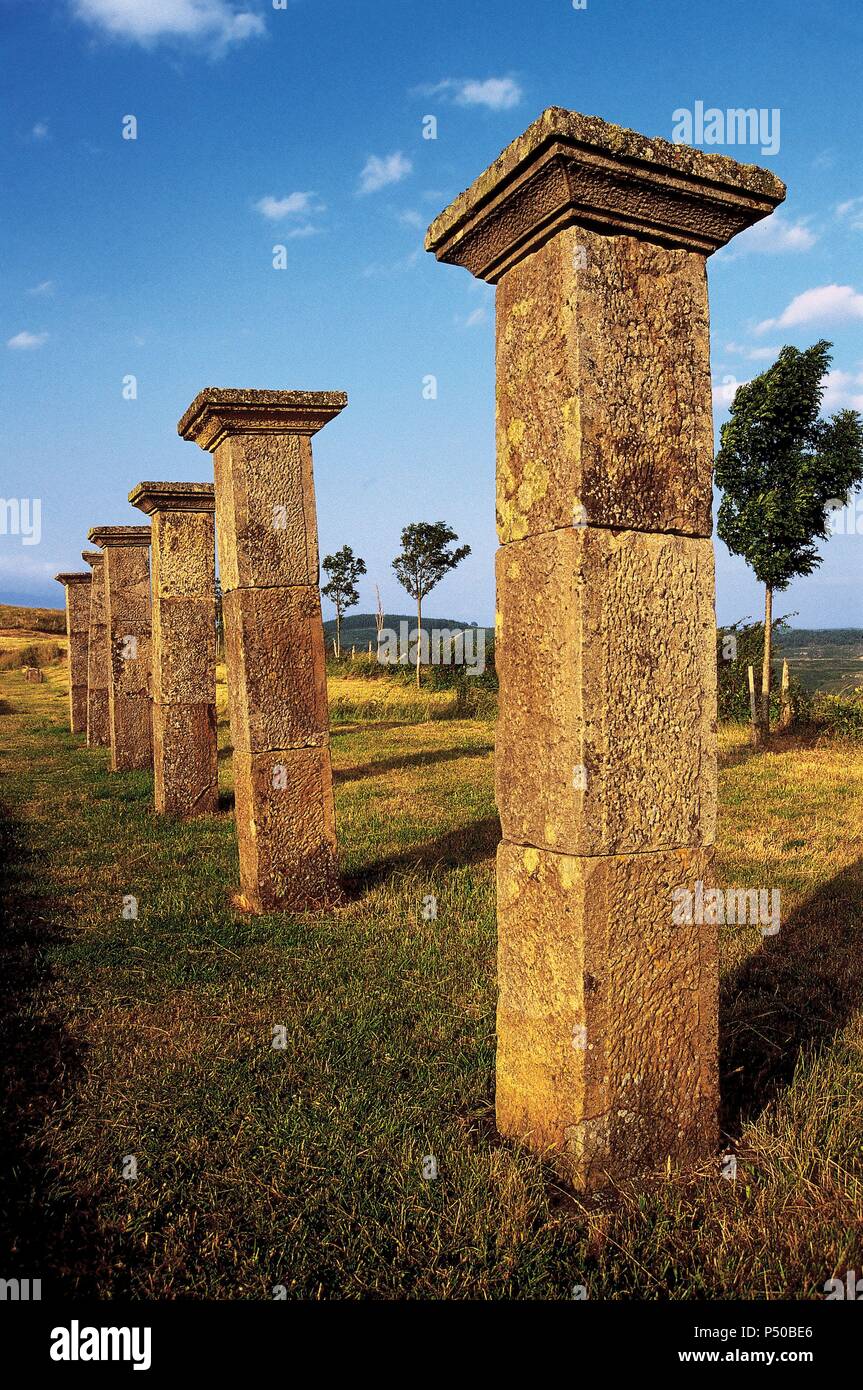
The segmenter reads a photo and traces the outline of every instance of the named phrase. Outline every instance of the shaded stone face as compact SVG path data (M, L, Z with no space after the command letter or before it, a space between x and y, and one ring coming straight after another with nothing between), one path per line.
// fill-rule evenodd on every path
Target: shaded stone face
M68 649L70 728L73 733L86 733L87 727L89 626L90 622L90 592L92 577L89 572L60 574L54 577L64 585L66 605L66 626Z
M92 747L110 747L109 688L110 668L107 638L107 612L105 590L104 556L101 551L84 551L81 556L92 568L88 641L87 702L87 746Z
M149 558L150 527L109 527L90 530L89 539L104 548L105 558L106 645L109 665L108 708L112 772L148 768L152 766L151 661L151 604Z
M714 580L711 535L712 422L705 257L784 199L784 185L767 172L552 107L434 222L426 248L497 286L497 665L501 684L495 781L504 837L498 856L499 1007L496 1106L500 1131L548 1153L576 1185L593 1186L665 1160L709 1152L717 1142L717 928L674 925L674 890L711 880L716 801Z
M252 912L311 909L334 903L339 898L323 638L318 581L318 547L310 437L347 404L343 393L248 391L208 388L194 400L178 426L180 434L214 453L216 509L231 723L241 890L235 902Z
M145 482L138 485L129 496L130 502L152 517L152 662L154 785L155 806L158 813L186 818L218 810L218 762L215 693L216 640L215 585L214 496L213 485Z

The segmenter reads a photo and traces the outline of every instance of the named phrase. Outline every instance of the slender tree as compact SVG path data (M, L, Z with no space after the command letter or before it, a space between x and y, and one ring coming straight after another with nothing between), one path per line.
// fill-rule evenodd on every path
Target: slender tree
M761 688L761 722L764 735L769 733L773 593L785 589L794 577L808 575L823 562L814 542L829 537L828 503L848 497L863 482L863 425L857 412L845 409L824 420L820 415L825 375L831 361L830 343L822 340L804 351L785 345L771 368L737 389L728 422L722 426L715 481L724 493L718 510L718 534L731 552L744 558L765 590L764 646Z
M341 654L340 635L341 620L344 613L359 602L359 594L356 586L360 577L366 573L366 563L359 557L355 557L351 547L345 545L333 555L325 556L321 565L328 577L328 583L322 587L321 593L333 602L336 614L336 632L335 653L338 658Z
M444 522L431 523L419 522L404 527L401 537L402 551L391 564L400 583L417 603L416 683L419 688L421 677L422 602L425 597L447 573L456 567L471 551L467 544L450 551L449 546L458 539L457 534Z

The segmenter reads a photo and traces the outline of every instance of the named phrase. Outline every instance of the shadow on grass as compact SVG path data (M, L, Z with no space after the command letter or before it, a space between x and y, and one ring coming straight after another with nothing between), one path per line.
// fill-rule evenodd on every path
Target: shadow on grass
M44 1125L49 1118L71 1104L86 1062L83 1048L66 1027L59 1006L54 971L46 956L50 949L69 938L68 912L58 900L40 891L44 882L36 856L27 844L22 825L0 807L0 1047L3 1059L0 1099L0 1253L4 1278L42 1277L45 1297L95 1294L100 1274L113 1267L113 1291L124 1292L122 1239L101 1229L94 1196L67 1190L74 1185L69 1175L52 1171L49 1155L42 1150Z
M334 781L341 783L354 781L376 776L393 771L399 771L412 767L421 767L442 762L448 762L470 757L485 757L493 751L493 743L484 746L471 748L445 748L403 755L374 762L358 767L334 771L333 775Z
M493 857L501 837L500 823L497 816L491 816L440 836L433 840L376 862L357 872L343 877L342 885L348 898L354 899L400 872L421 868L426 870L444 867L464 867Z
M723 1132L736 1139L745 1123L759 1114L791 1079L800 1056L810 1049L831 1039L863 1004L863 859L858 860L823 886L784 921L778 936L765 938L759 950L722 981L720 991L720 1063Z

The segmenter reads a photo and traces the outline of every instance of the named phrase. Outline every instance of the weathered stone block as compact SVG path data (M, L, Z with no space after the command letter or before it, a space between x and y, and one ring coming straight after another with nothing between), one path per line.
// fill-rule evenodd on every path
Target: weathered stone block
M498 1003L497 1120L502 1133L528 1139L533 1148L556 1151L575 1183L591 1186L674 1156L680 1159L717 1141L718 928L674 925L673 890L711 880L712 851L699 849L622 856L574 857L503 843L498 850Z
M337 851L330 768L329 748L303 747L253 754L235 749L233 759L240 865L241 894L237 904L251 912L305 910L330 904L338 898Z
M214 452L214 464L221 581L225 592L241 587L318 584L319 567L311 440L303 435L244 434L227 437Z
M287 588L243 589L224 593L223 607L232 735L235 749L258 752L270 749L322 746L328 741L328 714L323 636L319 593L316 585Z
M200 704L215 703L216 638L213 596L170 598L159 595L153 609L153 697L156 703L179 703Z
M713 843L715 831L716 755L714 572L712 544L705 539L586 529L560 530L503 547L497 555L498 624L496 662L500 683L500 708L496 738L497 801L505 839L569 854L621 853Z
M706 269L703 256L693 251L664 247L632 237L608 237L582 228L569 228L506 273L497 288L497 512L500 543L584 521L594 526L677 532L704 537L711 535L711 473L713 446Z
M214 524L212 512L195 512L188 508L181 511L157 510L153 512L152 591L164 600L210 596L212 603L214 586ZM212 499L212 484L208 495Z
M193 704L154 705L153 734L155 806L158 813L181 818L187 818L216 812L218 808L218 768L215 705L211 703Z

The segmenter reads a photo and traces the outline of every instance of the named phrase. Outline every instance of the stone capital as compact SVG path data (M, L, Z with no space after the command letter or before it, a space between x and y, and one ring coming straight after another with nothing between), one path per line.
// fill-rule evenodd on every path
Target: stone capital
M61 572L54 576L55 581L67 586L77 584L88 584L92 582L92 574L87 572Z
M212 453L227 436L238 434L276 433L312 436L337 415L347 404L347 394L339 391L316 392L310 391L228 389L209 387L199 393L178 423L178 434Z
M770 171L720 155L642 135L600 119L551 106L498 159L429 226L424 246L441 261L462 265L479 278L495 284L504 273L562 229L574 225L602 232L633 236L710 255L743 229L771 213L785 198L785 185Z
M91 550L81 551L81 558L92 567L104 562L104 555L102 551L98 550L94 551Z
M215 513L215 489L212 483L183 483L142 481L130 492L128 499L131 505L150 515L161 512L182 512Z
M151 545L151 528L147 526L109 526L91 528L88 532L88 540L105 550L114 547L120 548L124 547L147 546Z

